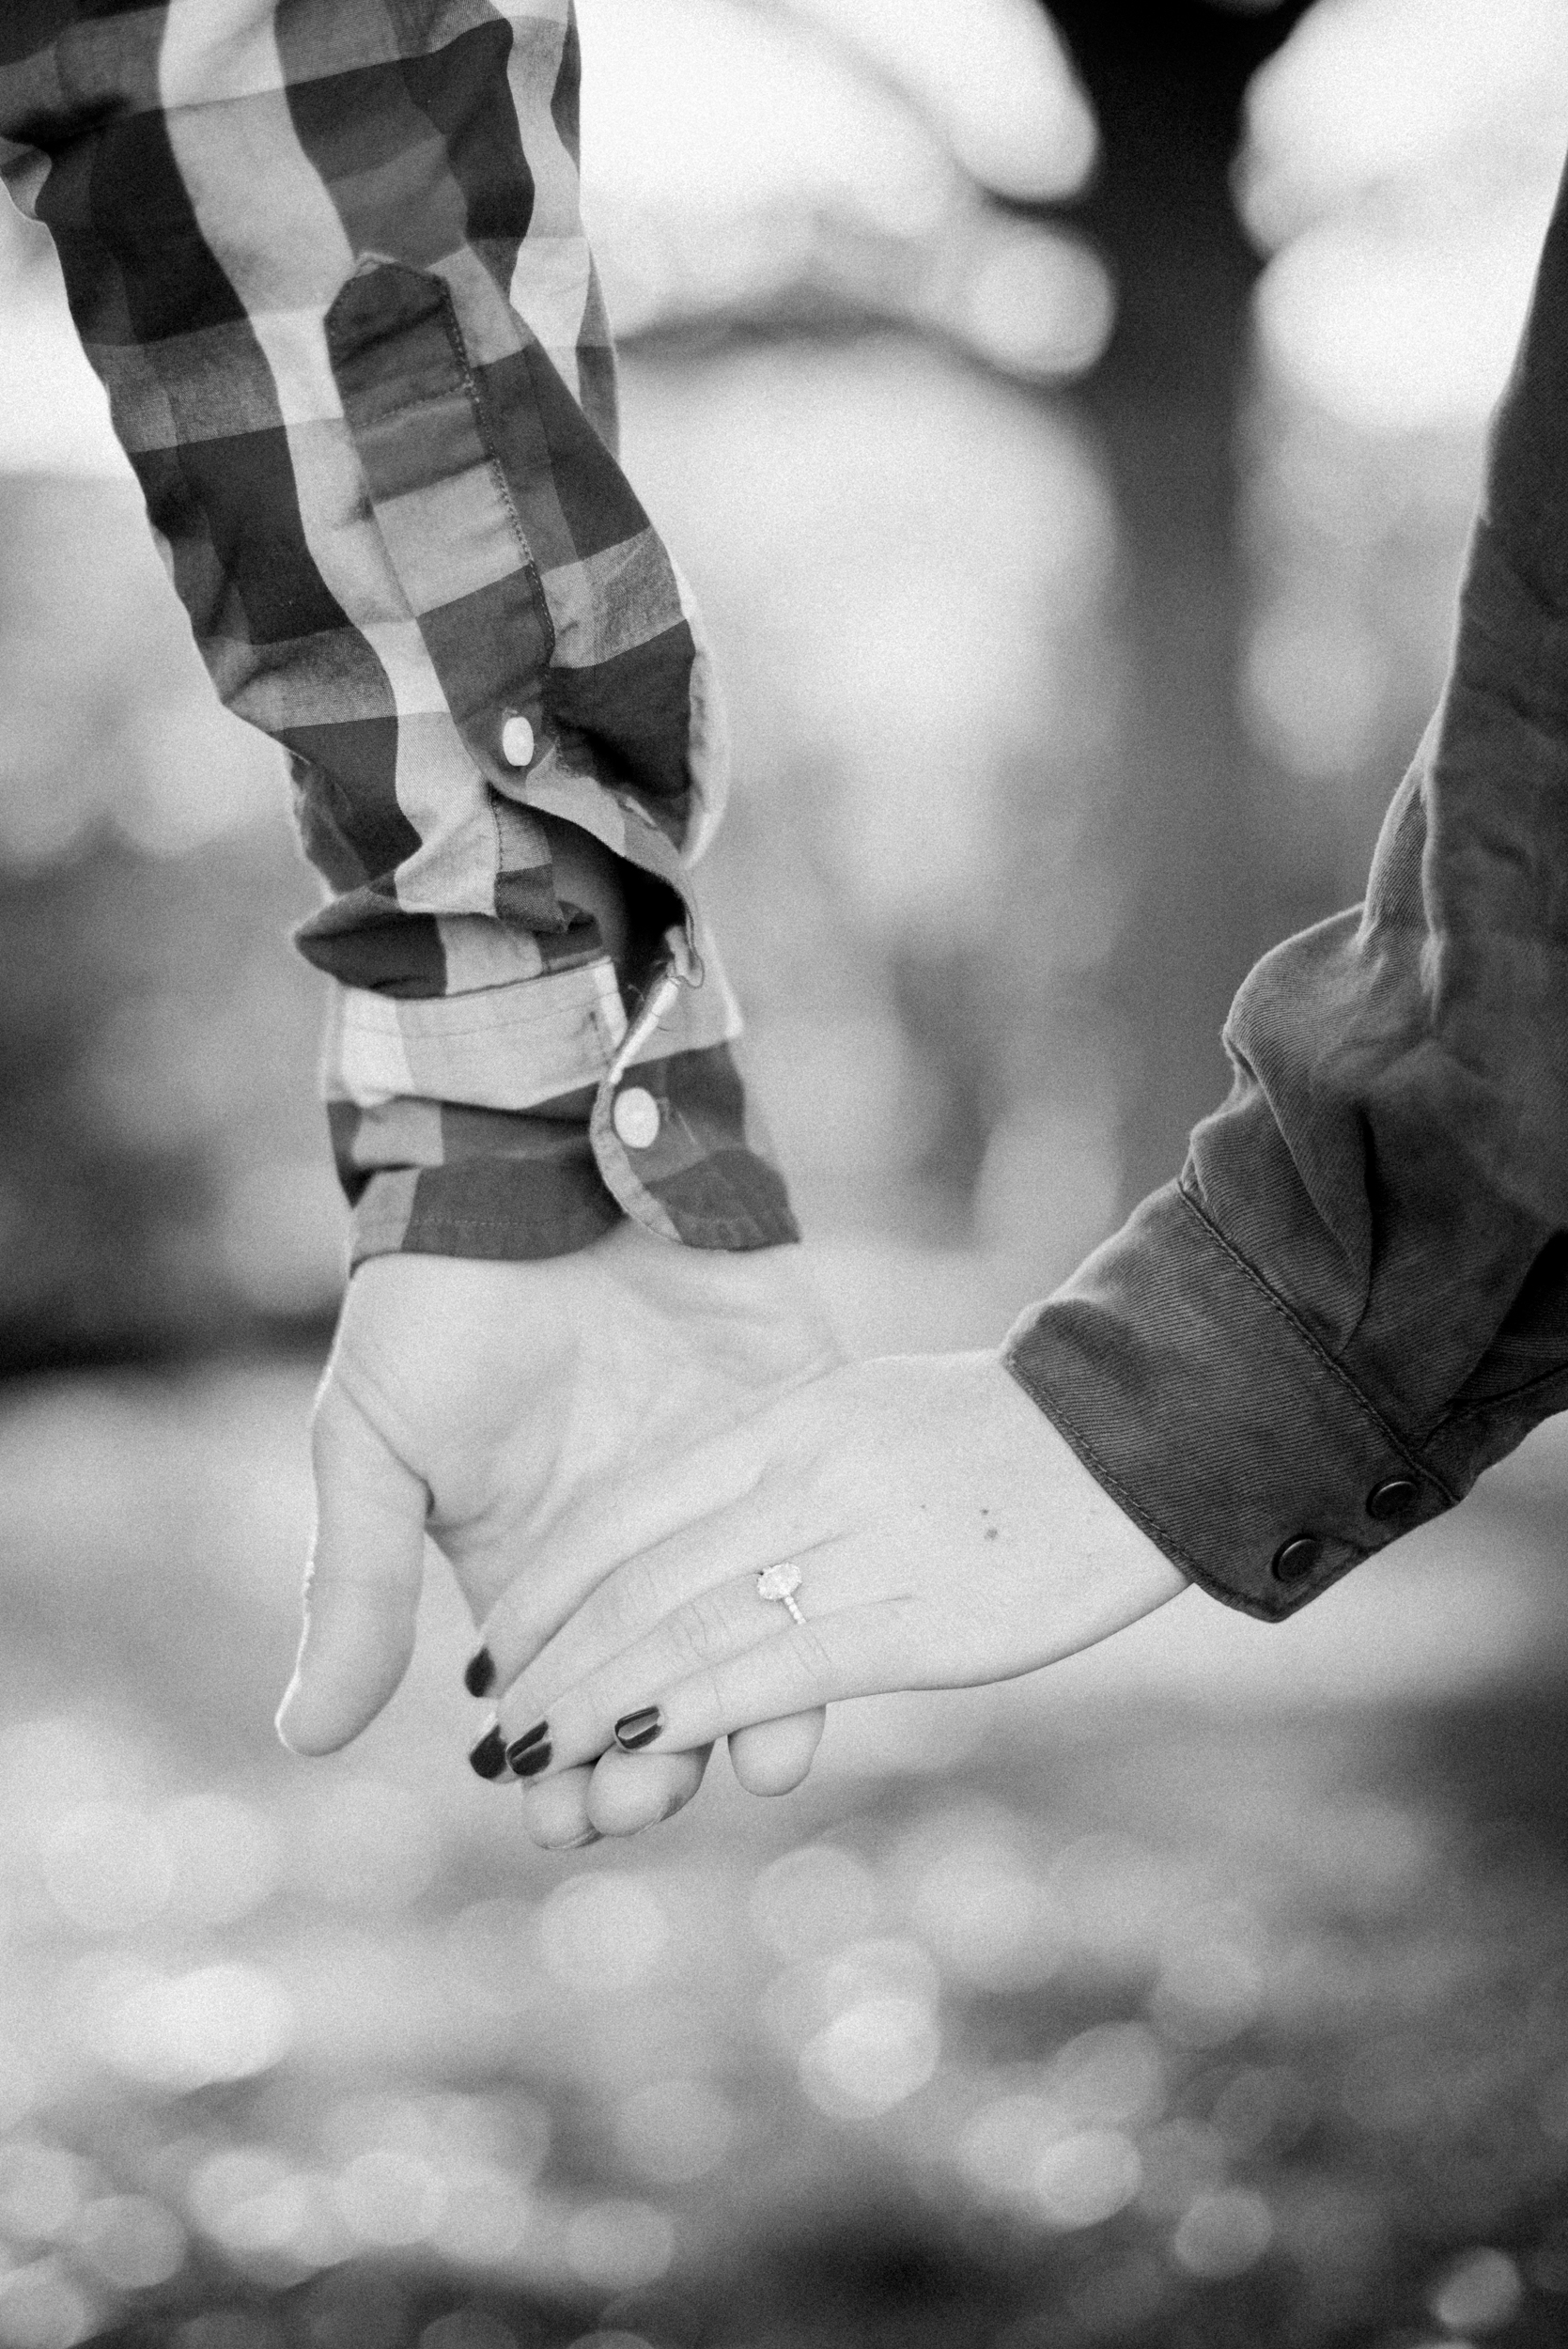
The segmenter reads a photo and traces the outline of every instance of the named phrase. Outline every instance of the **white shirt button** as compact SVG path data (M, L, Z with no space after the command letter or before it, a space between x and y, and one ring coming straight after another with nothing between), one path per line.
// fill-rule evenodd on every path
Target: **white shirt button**
M524 768L532 761L535 750L535 736L531 723L525 717L514 716L506 719L502 728L501 744L504 758L514 768Z
M641 1150L648 1148L658 1137L660 1124L660 1108L653 1096L642 1087L629 1087L617 1095L613 1111L613 1123L617 1136L628 1148Z

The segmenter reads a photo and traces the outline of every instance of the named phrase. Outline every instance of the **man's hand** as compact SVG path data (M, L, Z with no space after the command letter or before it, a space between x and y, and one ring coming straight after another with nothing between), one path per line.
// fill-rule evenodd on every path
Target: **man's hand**
M625 1493L625 1523L667 1521L664 1539L628 1548L616 1571L583 1573L571 1545L547 1544L493 1626L498 1657L523 1668L500 1707L504 1736L550 1747L552 1767L569 1772L618 1743L626 1752L698 1749L723 1733L840 1698L896 1689L979 1684L1025 1672L1099 1641L1182 1592L1188 1579L1112 1501L992 1354L881 1360L834 1371L659 1471L654 1490ZM780 1567L772 1597L757 1586L760 1569Z
M360 1267L349 1285L313 1426L318 1514L299 1663L278 1717L284 1742L303 1754L334 1751L365 1728L396 1689L411 1653L427 1530L451 1563L476 1623L500 1612L489 1644L510 1678L508 1625L523 1623L536 1644L564 1621L533 1588L537 1557L572 1560L567 1605L615 1562L672 1529L646 1506L659 1496L656 1470L833 1365L840 1351L794 1249L724 1254L675 1247L626 1222L584 1251L551 1261L512 1263L417 1255L384 1255ZM552 1847L629 1831L667 1815L695 1793L706 1756L693 1752L551 1774L520 1795L530 1833ZM731 1747L737 1776L755 1792L782 1792L806 1775L822 1725L815 1714L752 1732Z

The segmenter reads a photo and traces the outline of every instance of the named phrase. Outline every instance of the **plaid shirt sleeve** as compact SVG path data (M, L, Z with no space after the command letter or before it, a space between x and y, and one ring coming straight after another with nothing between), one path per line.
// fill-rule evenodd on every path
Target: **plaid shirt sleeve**
M163 6L33 0L0 10L0 169L15 200L54 234L75 322L140 481L160 547L222 699L287 750L303 842L332 894L298 935L303 952L335 981L324 1061L331 1128L354 1217L354 1259L393 1250L527 1258L581 1247L625 1214L674 1240L732 1250L796 1237L790 1208L728 1050L739 1023L688 878L722 811L727 745L695 604L617 464L613 351L577 206L578 42L570 0L180 0ZM550 832L576 825L637 870L644 897L666 907L665 946L624 993L593 921L556 893Z

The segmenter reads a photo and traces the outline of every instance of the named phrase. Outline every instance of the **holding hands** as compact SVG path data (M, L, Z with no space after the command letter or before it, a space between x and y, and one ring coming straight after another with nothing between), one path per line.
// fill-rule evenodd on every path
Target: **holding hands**
M831 1700L890 1690L970 1685L1016 1676L1095 1642L1177 1595L1188 1579L1108 1497L994 1355L887 1359L831 1370L676 1457L620 1480L594 1526L579 1517L544 1539L487 1622L487 1642L504 1685L498 1732L513 1769L542 1794L601 1756L699 1753L720 1735L816 1710Z
M299 1663L278 1719L286 1743L307 1754L334 1750L364 1729L398 1686L412 1650L427 1532L451 1563L484 1640L466 1675L472 1692L497 1696L497 1716L470 1756L482 1777L519 1781L526 1830L543 1846L566 1849L659 1822L695 1794L713 1741L726 1735L740 1781L757 1794L787 1792L808 1773L830 1700L899 1689L970 1685L1018 1675L1097 1641L1177 1595L1187 1579L1110 1499L993 1354L895 1358L846 1366L792 1250L733 1255L675 1249L625 1222L585 1251L542 1263L387 1255L363 1266L351 1283L314 1423L318 1518Z
M357 1736L394 1694L412 1653L427 1532L449 1560L474 1620L493 1624L503 1674L480 1652L468 1674L474 1694L500 1686L565 1619L549 1610L668 1530L668 1517L641 1514L661 1501L660 1468L831 1367L839 1348L793 1249L735 1254L676 1248L626 1221L575 1254L524 1263L400 1253L363 1264L349 1285L312 1429L318 1513L298 1667L278 1716L283 1740L300 1753L331 1752ZM703 1778L705 1749L631 1758L615 1749L594 1769L557 1763L547 1786L523 1795L528 1829L546 1845L577 1844L656 1822L689 1800ZM782 1792L804 1777L822 1729L818 1714L746 1731L730 1750L740 1781L756 1792ZM497 1745L489 1774L507 1775Z

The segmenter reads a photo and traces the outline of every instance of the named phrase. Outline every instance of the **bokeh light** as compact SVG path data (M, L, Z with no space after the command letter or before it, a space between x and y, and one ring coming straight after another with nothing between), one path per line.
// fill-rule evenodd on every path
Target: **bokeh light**
M1505 2327L1517 2312L1523 2295L1523 2283L1516 2262L1499 2249L1477 2248L1452 2264L1435 2284L1428 2299L1432 2313L1452 2333L1488 2334Z
M241 2266L265 2275L275 2271L275 2262L298 2255L325 2210L331 2209L328 2179L319 2174L294 2170L281 2155L264 2147L237 2147L214 2153L193 2173L187 2201L194 2222ZM337 2256L345 2256L350 2247L346 2238Z
M127 482L131 469L112 431L106 395L84 357L70 323L53 244L41 230L23 221L8 201L0 204L0 296L7 330L0 341L0 471L14 473L46 465L64 472Z
M434 2232L443 2214L446 2199L443 2183L432 2165L415 2154L399 2152L389 2147L365 2152L349 2162L335 2183L334 2197L339 2214L357 2241L373 2248L393 2248L427 2241Z
M8 2236L23 2242L48 2241L67 2233L86 2196L90 2173L84 2162L67 2150L41 2140L13 2139L0 2148L0 2226Z
M1237 177L1243 215L1260 242L1275 248L1316 218L1380 194L1434 182L1442 213L1466 210L1476 184L1513 177L1521 166L1550 172L1560 166L1568 127L1563 69L1568 60L1568 27L1555 0L1340 0L1310 10L1282 50L1253 78L1247 99L1248 138Z
M618 2101L614 2117L616 2144L627 2161L651 2183L685 2184L710 2173L723 2159L737 2135L737 2115L729 2100L706 2081L676 2078L646 2082Z
M1511 366L1568 136L1568 21L1554 0L1340 0L1310 9L1250 87L1237 183L1243 218L1269 257L1255 296L1258 373L1251 500L1257 576L1240 692L1244 723L1285 785L1270 812L1287 863L1343 899L1358 891L1375 821L1437 691L1486 422Z
M982 1989L1019 1990L1046 1982L1061 1961L1062 1943L1045 1887L1007 1846L966 1842L944 1852L923 1872L916 1885L910 1910L911 1922L948 1971Z
M1260 291L1258 319L1266 351L1291 387L1348 426L1372 433L1481 424L1507 378L1527 305L1545 224L1545 211L1533 207L1507 222L1452 231L1439 242L1419 232L1397 238L1352 224L1318 226L1296 240L1270 267Z
M574 2214L567 2225L566 2249L570 2269L583 2282L599 2289L624 2291L653 2282L669 2269L675 2251L675 2229L667 2215L649 2203L632 2200L607 2200L584 2205Z
M949 0L794 0L794 5L831 33L864 53L928 108L961 163L987 188L1022 202L1066 197L1080 189L1094 166L1097 147L1096 126L1067 54L1048 16L1026 0L1001 0L1001 5L973 10Z
M186 2232L176 2217L161 2203L146 2196L104 2196L85 2205L71 2230L72 2249L109 2285L125 2292L145 2291L169 2280L183 2265L186 2253Z
M297 2030L294 2005L275 1978L259 1967L232 1962L198 1968L176 1976L140 1968L105 1980L95 2001L93 2032L106 2059L131 2077L166 2091L185 2092L221 2081L251 2078L270 2069L285 2056Z
M781 1958L803 1957L862 1936L879 1920L882 1899L871 1872L853 1855L831 1845L819 1844L799 1848L771 1862L759 1875L750 1897L750 1919L758 1937Z
M931 2010L922 1999L898 1991L873 1990L855 1998L808 2039L799 2054L800 2083L813 2103L824 2111L840 2118L866 2117L885 2112L924 2085L935 2072L940 2049L940 2031Z
M123 1803L94 1800L66 1813L48 1828L43 1854L44 1877L56 1903L74 1921L95 1932L133 1932L163 1909L173 1887L174 1867L167 1844L155 1820Z
M1198 2196L1185 2215L1172 2238L1172 2254L1178 2264L1193 2275L1205 2278L1224 2278L1242 2274L1265 2254L1272 2237L1272 2219L1266 2203L1258 2193L1241 2190Z
M427 1806L408 1786L353 1774L319 1794L312 1806L298 1850L298 1865L318 1898L347 1907L388 1914L405 1908L426 1890L436 1869L436 1844Z
M1116 2130L1093 2130L1074 2133L1043 2148L1036 2159L1030 2179L1032 2198L1047 2225L1060 2232L1072 2232L1097 2225L1126 2207L1136 2197L1141 2178L1141 2164L1136 2148Z
M419 2349L520 2349L516 2333L497 2317L472 2306L438 2318L424 2328L419 2337Z
M180 1921L205 1927L226 1925L247 1915L268 1900L282 1876L283 1859L277 1828L256 1805L219 1792L201 1792L179 1797L159 1809L155 1824L171 1866L170 1902Z
M951 0L851 8L835 0L767 8L734 0L584 0L583 36L594 69L586 86L584 210L598 250L613 322L623 336L706 319L761 320L807 311L910 319L949 336L1006 373L1052 380L1079 374L1101 354L1110 330L1114 302L1102 262L1059 227L990 206L987 192L1027 201L1072 194L1085 180L1094 157L1094 122L1047 19L1021 0L996 0L960 14Z
M613 1875L584 1875L567 1879L549 1893L540 1912L537 1945L545 1966L559 1983L591 1996L628 1990L657 1972L670 1937L669 1921L653 1888L631 1874Z
M1150 2014L1166 2037L1186 2047L1216 2046L1237 2035L1254 2020L1262 2001L1263 1985L1256 1968L1243 1951L1221 1942L1194 1941L1177 1949L1167 1958L1150 2000Z
M475 2307L456 2310L431 2321L419 2334L419 2349L520 2349L516 2333L498 2318Z
M70 2349L99 2330L97 2306L82 2285L52 2259L21 2264L0 2275L0 2341L8 2349Z

